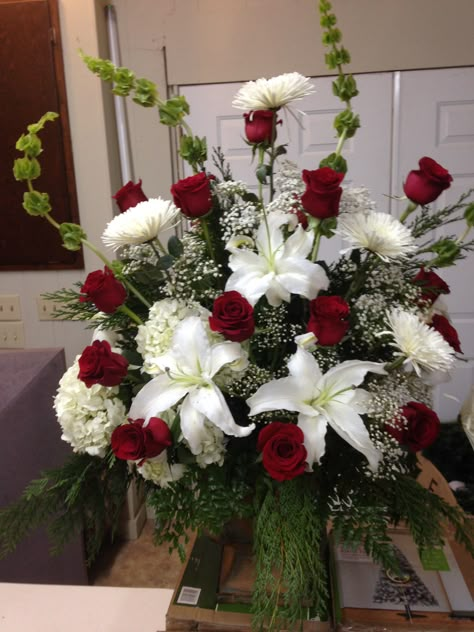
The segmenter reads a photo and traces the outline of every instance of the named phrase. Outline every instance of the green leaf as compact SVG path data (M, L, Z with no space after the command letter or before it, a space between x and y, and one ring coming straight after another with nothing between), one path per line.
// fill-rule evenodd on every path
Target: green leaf
M464 218L466 222L469 227L474 227L474 203L470 203L466 208L464 212Z
M286 143L285 145L281 145L275 148L275 150L274 154L275 158L280 156L283 155L287 154L286 145L287 147Z
M157 263L156 266L159 270L166 270L173 266L175 259L170 255L165 255L161 257L160 258Z
M42 149L42 144L40 139L37 135L32 133L24 134L18 139L16 145L16 149L20 151L24 152L27 157L32 158L37 157L41 153Z
M246 192L248 193L245 193L241 196L242 200L253 204L257 204L259 203L259 199L257 195L251 192Z
M156 85L151 81L144 78L140 78L136 80L135 93L132 99L134 102L144 107L152 107L156 105L158 100L158 93Z
M114 85L112 92L119 96L128 96L132 90L135 86L135 77L134 73L125 67L116 67L113 77Z
M177 236L173 235L169 239L167 244L170 255L176 259L180 257L183 253L184 249L182 243Z
M45 123L49 121L53 121L59 117L59 114L55 112L50 112L48 111L41 117L37 123L31 124L27 126L27 131L33 134L36 134L44 128Z
M181 123L183 119L190 112L189 105L184 96L180 95L171 98L163 104L159 106L160 120L161 123L168 126L175 127Z
M267 184L267 176L268 174L267 165L262 164L257 167L255 174L256 173L257 180L262 184Z
M40 164L36 158L31 158L25 157L16 159L14 162L13 172L16 180L19 181L27 180L28 181L36 179L40 176L41 172Z
M340 173L347 173L347 162L341 155L337 156L334 152L327 157L320 162L319 166L322 167L327 166Z
M72 223L65 223L60 224L59 231L63 241L63 246L68 250L72 251L76 251L80 249L82 245L82 240L87 238L87 236L80 225Z
M30 192L25 192L23 198L23 207L29 215L34 216L44 216L48 214L51 210L51 206L49 200L49 195L46 193L41 193L37 191L32 191Z
M188 162L193 167L202 165L207 159L207 142L205 137L200 138L196 136L189 135L185 135L181 137L179 152L182 158Z
M337 226L337 217L331 217L322 220L319 225L319 230L322 236L327 237L325 238L330 238L334 236L334 232Z

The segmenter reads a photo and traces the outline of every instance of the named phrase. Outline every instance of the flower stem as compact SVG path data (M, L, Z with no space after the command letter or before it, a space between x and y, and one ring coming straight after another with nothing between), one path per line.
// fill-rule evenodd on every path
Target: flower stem
M321 233L319 227L319 220L318 222L314 228L314 240L313 247L311 255L311 262L315 262L318 253L321 237Z
M399 220L402 224L414 210L415 211L418 206L416 203L410 201L405 210L402 214L399 219Z
M394 361L390 363L386 363L384 368L388 371L396 370L402 366L405 360L405 356L400 356Z
M143 322L138 315L125 305L121 305L117 310L127 315L130 319L136 323L137 324L142 326Z
M337 157L341 154L343 146L346 140L347 130L345 127L339 137L338 142L335 153Z
M211 239L209 229L206 218L201 218L201 220L200 221L204 236L207 246L208 252L211 258L215 261L216 261Z
M457 241L456 239L457 243L461 243L465 240L471 229L471 226L468 225L460 237L458 237Z

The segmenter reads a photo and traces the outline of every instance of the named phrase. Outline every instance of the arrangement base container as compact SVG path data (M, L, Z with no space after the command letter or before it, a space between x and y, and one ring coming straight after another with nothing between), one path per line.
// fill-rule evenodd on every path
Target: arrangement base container
M195 537L183 571L179 580L166 616L166 632L185 632L189 631L208 632L250 632L252 628L252 617L250 613L250 598L254 571L250 553L244 544L225 544L208 536ZM302 622L302 632L330 632L333 628L329 622L311 619L311 614L308 608L308 619Z

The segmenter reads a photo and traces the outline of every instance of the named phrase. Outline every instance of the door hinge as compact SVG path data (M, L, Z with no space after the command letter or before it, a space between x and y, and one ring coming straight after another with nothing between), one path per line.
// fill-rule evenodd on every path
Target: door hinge
M56 30L54 27L50 27L49 29L50 41L52 45L56 45L57 42L56 37Z

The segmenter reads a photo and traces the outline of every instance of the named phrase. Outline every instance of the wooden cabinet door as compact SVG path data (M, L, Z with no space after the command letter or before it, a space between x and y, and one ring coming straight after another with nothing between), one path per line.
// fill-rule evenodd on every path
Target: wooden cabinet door
M21 155L15 148L16 141L29 123L35 122L47 111L55 111L61 114L59 121L48 124L41 134L44 150L40 157L42 173L34 185L38 190L49 193L53 209L52 216L59 222L78 222L78 214L66 101L66 97L60 40L57 0L0 0L0 200L0 270L83 268L82 252L69 252L63 248L57 231L44 218L29 217L21 206L25 184L14 180L12 169L14 159Z

